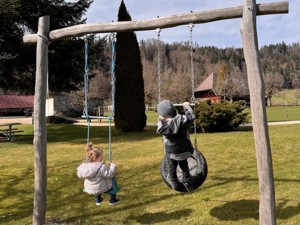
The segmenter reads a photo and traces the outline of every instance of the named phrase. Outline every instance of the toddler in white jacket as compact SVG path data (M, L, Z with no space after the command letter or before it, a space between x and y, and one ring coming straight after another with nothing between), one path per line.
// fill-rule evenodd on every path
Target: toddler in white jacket
M115 180L114 175L116 171L117 165L111 162L106 166L103 156L103 152L100 148L92 146L91 142L86 148L86 162L83 162L77 169L77 174L79 178L84 179L84 189L87 193L96 197L96 205L100 205L103 200L102 194L109 193L110 197L109 204L113 205L119 202L121 200L115 195L120 189Z

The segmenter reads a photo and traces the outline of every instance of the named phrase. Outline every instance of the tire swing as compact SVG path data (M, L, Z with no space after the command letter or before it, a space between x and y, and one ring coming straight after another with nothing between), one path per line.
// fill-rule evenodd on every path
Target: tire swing
M196 135L197 133L196 120L194 120L194 150L192 155L187 159L190 173L193 181L193 190L197 189L203 184L206 179L208 172L208 168L206 160L203 154L198 150L197 145L197 139ZM164 181L169 188L172 188L170 183L169 174L169 167L166 155L161 161L161 165L160 172L162 177ZM191 104L195 102L194 89L195 91L194 84L193 56L192 34L192 30L194 26L193 24L189 24L190 32L190 47L191 63L192 91L193 95L191 100ZM177 174L178 181L178 190L175 191L184 192L188 192L183 184L183 180L182 171L179 165L178 165L176 170ZM159 87L160 85L160 59L158 56L158 69ZM159 49L160 41L159 39L160 35L160 30L158 27L157 31L158 45L158 53ZM159 88L159 102L160 100L160 86Z
M200 187L204 182L207 176L208 170L206 160L202 153L198 150L195 148L193 153L188 159L188 165L190 170L190 174L192 178L193 182L193 190L194 190ZM160 170L162 178L168 187L172 188L168 177L169 173L168 165L166 156L165 155L161 162L161 170ZM183 184L181 167L177 166L177 170L176 170L179 183L179 186L177 191L182 192L188 192Z

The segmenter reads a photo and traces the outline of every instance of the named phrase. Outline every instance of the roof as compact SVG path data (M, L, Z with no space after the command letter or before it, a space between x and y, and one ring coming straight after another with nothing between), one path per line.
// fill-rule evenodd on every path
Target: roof
M34 102L34 96L27 96L9 95L0 95L0 109L4 109L23 108L33 108Z
M211 73L195 90L195 92L205 91L208 90L212 90L216 88L217 80L217 74L215 73Z

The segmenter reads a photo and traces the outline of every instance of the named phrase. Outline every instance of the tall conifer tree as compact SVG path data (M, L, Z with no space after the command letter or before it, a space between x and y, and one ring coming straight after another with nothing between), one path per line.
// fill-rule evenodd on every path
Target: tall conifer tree
M115 91L115 126L116 128L126 132L133 131L142 131L146 125L146 121L144 97L144 89L143 70L138 42L134 32L118 32L116 36L116 49L115 74L116 78ZM131 17L129 14L123 1L121 1L118 14L118 21L131 21Z

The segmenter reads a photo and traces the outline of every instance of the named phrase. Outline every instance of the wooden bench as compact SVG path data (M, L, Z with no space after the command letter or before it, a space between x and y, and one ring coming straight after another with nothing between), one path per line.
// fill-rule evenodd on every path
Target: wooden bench
M0 129L1 132L5 131L6 132L10 131L8 130L10 129ZM18 130L18 128L13 128L10 130L15 131L13 130Z
M25 131L21 130L14 130L12 131L11 132L11 140L9 141L15 141L15 133L20 133Z
M1 137L5 137L1 139L3 139L7 138L9 142L10 141L14 141L15 139L15 133L23 132L22 130L18 130L18 128L14 128L13 126L22 124L18 122L13 122L15 123L6 123L0 124L0 126L3 126L7 127L5 129L1 129L0 131Z
M23 130L19 130L16 128L14 128L10 130L8 129L6 129L0 130L0 134L3 136L0 136L0 141L15 141L15 133L19 133L24 132ZM9 136L10 134L10 138Z
M9 141L8 137L4 136L0 136L0 141Z

